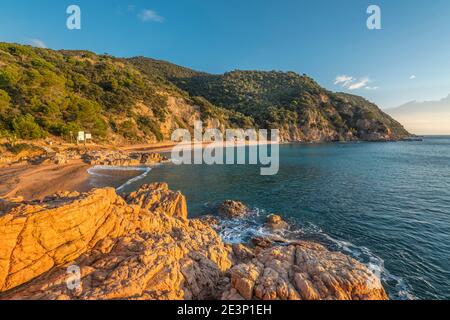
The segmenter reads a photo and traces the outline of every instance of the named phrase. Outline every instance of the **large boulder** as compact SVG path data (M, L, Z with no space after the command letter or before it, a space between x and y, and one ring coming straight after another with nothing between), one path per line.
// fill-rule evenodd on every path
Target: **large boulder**
M158 183L150 185L143 185L136 191L129 194L125 197L126 202L131 205L137 205L142 208L154 212L163 213L169 216L187 220L188 215L186 201L185 197L179 192L170 191L167 183Z
M287 222L283 221L281 216L273 214L266 217L266 227L273 230L282 230L287 229L289 228L289 224Z
M250 212L249 208L244 204L242 202L230 200L227 200L219 206L218 211L218 212L222 217L227 218L238 218L243 217L249 214Z

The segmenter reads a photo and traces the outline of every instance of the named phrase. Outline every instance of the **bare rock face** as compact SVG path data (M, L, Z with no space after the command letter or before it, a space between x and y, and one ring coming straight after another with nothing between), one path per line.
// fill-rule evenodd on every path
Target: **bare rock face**
M4 214L0 216L0 299L220 299L383 299L387 298L379 279L360 263L340 253L330 252L320 245L304 242L285 242L283 246L275 237L268 247L259 246L253 249L243 244L226 245L212 227L199 219L188 220L184 195L169 190L167 184L159 183L143 187L123 198L117 195L113 188L97 189L88 193L62 192L38 201L4 204ZM245 205L229 203L231 209L243 212Z
M220 220L217 216L209 215L204 215L196 219L198 220L212 227L212 228L216 228L220 226Z
M273 242L269 237L265 237L257 236L255 237L254 237L250 240L252 245L256 246L254 247L267 248L273 246Z
M246 262L251 260L256 257L255 256L255 252L245 245L241 244L233 244L232 247L232 251L236 261L242 262Z
M248 214L250 212L249 211L248 207L241 202L237 201L230 200L226 200L224 203L219 206L218 211L218 212L222 217L227 218L237 218L242 217Z
M244 299L257 299L272 300L276 299L287 300L297 299L302 300L372 300L387 299L387 296L379 279L367 268L355 260L340 253L331 252L322 246L314 243L302 242L283 247L279 246L257 251L256 258L249 262L236 265L230 271L230 284L223 294L221 299L235 299L240 297Z
M266 226L271 229L274 230L280 230L287 229L289 228L289 224L286 222L282 220L281 216L272 214L273 215L269 215L266 220Z
M198 221L189 221L177 217L186 217L184 198L167 190L166 185L156 184L144 187L149 199L161 197L164 207L150 206L146 209L132 203L128 204L111 189L101 189L71 197L56 196L40 204L19 206L0 218L0 293L0 299L198 299L216 297L215 288L223 273L231 267L231 249L224 245L216 233L208 226ZM75 265L81 272L80 287L73 291L65 284L68 279L67 265ZM162 212L163 207L170 209L170 216ZM169 199L174 199L174 203L169 205Z
M188 215L186 201L185 197L179 192L170 191L168 185L165 183L158 183L151 185L144 185L138 190L129 194L125 198L128 204L136 205L143 209L149 210L153 212L163 213L167 215L182 219L187 219Z

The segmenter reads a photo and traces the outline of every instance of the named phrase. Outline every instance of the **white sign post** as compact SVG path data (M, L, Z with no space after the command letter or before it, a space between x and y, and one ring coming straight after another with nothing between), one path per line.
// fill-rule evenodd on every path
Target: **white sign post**
M85 132L83 131L79 131L78 134L77 139L77 143L81 143L85 142Z

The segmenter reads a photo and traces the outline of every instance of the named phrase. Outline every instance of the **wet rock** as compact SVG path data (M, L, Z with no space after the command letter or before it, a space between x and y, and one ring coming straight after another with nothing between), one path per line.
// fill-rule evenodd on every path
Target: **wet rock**
M210 215L205 215L198 218L197 219L202 222L214 228L216 228L220 226L220 221L216 216Z
M244 204L242 202L230 200L226 200L224 203L219 206L218 211L218 212L222 217L227 218L238 218L243 217L249 214L250 212L249 208Z
M262 248L266 248L271 247L274 243L272 240L267 237L253 237L251 240L251 242L254 246Z
M282 220L281 216L272 214L273 215L269 215L266 219L266 227L267 227L273 230L278 230L289 229L289 224L286 222Z

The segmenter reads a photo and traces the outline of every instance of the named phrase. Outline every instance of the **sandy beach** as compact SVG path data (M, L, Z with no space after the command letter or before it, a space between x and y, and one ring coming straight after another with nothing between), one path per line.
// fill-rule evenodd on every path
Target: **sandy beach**
M42 164L38 165L26 164L16 164L9 166L0 167L0 198L9 199L19 198L21 197L25 200L31 200L40 199L60 191L74 191L85 192L89 191L93 188L89 183L89 175L88 170L91 166L85 163L81 160L72 160L65 164L61 165L53 164ZM222 142L206 142L199 145L195 145L190 143L182 144L178 144L171 142L165 142L165 143L124 146L114 149L127 152L147 152L170 153L175 145L181 146L185 150L192 150L200 148L228 147ZM234 147L256 145L262 143L244 142L233 143ZM102 150L113 148L107 146L90 146L91 150L97 149Z
M29 164L6 167L0 169L0 198L13 199L11 198L22 197L26 200L41 199L46 196L53 194L59 191L76 191L85 192L91 189L88 182L89 175L87 170L90 166L79 160L74 160L67 164L61 165L50 164L42 165L29 165Z

